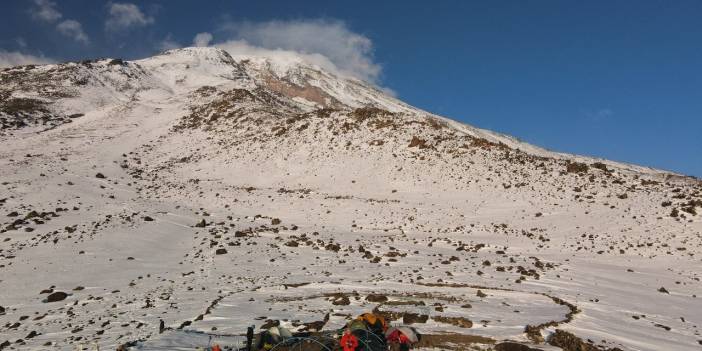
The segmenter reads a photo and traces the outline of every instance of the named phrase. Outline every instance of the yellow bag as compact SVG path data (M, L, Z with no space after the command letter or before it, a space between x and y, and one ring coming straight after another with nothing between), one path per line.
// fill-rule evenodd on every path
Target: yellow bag
M358 320L366 322L369 326L374 326L382 328L382 330L386 330L387 329L387 325L385 319L381 316L371 313L364 313L357 317L357 321Z

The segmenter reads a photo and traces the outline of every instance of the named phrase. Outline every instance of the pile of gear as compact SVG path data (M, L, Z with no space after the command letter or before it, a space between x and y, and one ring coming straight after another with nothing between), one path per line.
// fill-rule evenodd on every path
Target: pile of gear
M419 342L421 336L414 328L406 326L388 327L387 323L383 317L372 313L364 313L346 325L340 343L344 351L375 351L388 350L390 346L396 346L401 351L408 351L411 346Z
M280 325L272 327L262 332L258 336L254 335L254 325L248 328L246 338L236 345L222 346L210 343L208 347L196 349L204 351L303 351L398 351L408 351L420 341L421 335L414 328L407 326L389 326L386 320L383 316L373 313L364 313L348 323L343 328L333 331L309 332L292 332Z
M348 323L345 327L328 335L321 333L293 333L281 326L275 326L261 333L256 346L253 350L274 350L301 349L322 350L365 351L386 351L390 349L403 351L407 351L420 340L420 335L413 327L404 326L390 327L382 316L372 313L364 313ZM310 343L308 347L302 349L300 343Z

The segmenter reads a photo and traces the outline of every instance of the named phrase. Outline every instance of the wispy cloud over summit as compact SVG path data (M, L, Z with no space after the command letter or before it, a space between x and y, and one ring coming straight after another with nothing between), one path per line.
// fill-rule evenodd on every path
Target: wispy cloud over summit
M382 68L373 58L373 43L368 37L350 30L345 22L339 20L317 19L283 21L277 20L262 22L228 22L222 25L220 29L229 36L230 40L218 45L228 50L246 50L263 49L271 51L269 53L286 51L299 54L309 61L338 74L357 78L374 83L378 81Z
M82 25L78 22L74 20L65 20L57 25L57 30L62 34L73 39L78 42L86 44L90 41L87 35L83 30Z
M62 18L62 14L56 9L56 3L52 1L48 0L34 0L33 2L35 6L29 10L33 18L44 22L53 23L57 21Z
M21 65L38 64L44 64L53 63L53 60L47 58L42 56L36 56L27 54L23 54L18 52L9 52L0 50L0 68L17 66Z
M199 33L194 37L193 42L193 46L200 47L204 46L208 46L209 44L213 39L212 33L204 32L203 33Z

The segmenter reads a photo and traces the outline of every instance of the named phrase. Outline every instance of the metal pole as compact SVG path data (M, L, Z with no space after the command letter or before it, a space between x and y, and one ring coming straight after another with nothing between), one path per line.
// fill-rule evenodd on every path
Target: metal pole
M254 326L252 325L247 328L247 332L246 337L247 338L246 343L246 351L252 351L252 346L254 334Z

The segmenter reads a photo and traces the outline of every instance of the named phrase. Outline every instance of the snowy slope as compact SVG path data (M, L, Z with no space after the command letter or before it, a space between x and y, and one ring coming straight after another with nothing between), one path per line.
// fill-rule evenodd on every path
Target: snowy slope
M416 109L363 82L341 78L302 61L233 55L215 48L185 48L137 61L105 60L6 69L0 72L0 308L0 344L10 349L73 349L97 344L106 349L141 339L140 349L156 349L182 337L174 331L195 330L226 334L242 334L247 326L278 322L295 329L334 329L359 312L377 309L405 323L419 317L416 328L445 341L432 345L441 350L462 335L473 337L460 341L484 346L509 339L547 349L543 339L559 346L558 328L604 349L639 350L698 350L700 346L700 259L702 240L702 184L697 180L657 170L553 152ZM62 301L44 302L54 292L69 293ZM175 332L158 335L159 318Z

